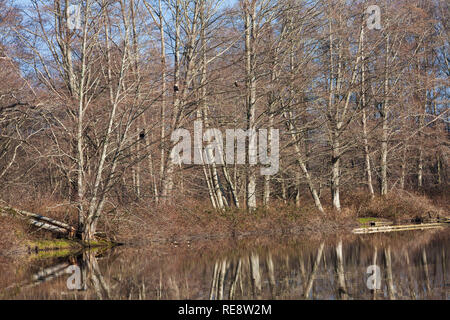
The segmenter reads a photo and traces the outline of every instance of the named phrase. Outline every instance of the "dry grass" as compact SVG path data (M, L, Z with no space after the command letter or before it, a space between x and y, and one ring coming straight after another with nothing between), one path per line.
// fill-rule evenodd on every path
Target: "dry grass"
M27 252L31 243L36 244L40 241L50 240L47 242L51 243L55 242L58 235L45 230L35 228L22 219L21 218L4 215L0 215L0 257L7 258L21 255ZM45 207L43 203L37 202L35 205L28 202L21 206L16 206L25 210L51 217L60 221L71 222L69 219L64 219L64 217L56 211L50 211Z
M183 205L173 204L161 205L150 209L146 208L131 208L128 215L124 215L116 234L119 241L138 243L151 241L158 242L167 242L206 239L214 239L257 235L313 234L334 233L354 226L355 222L351 213L347 210L338 214L332 211L322 215L312 206L297 207L281 204L276 204L268 208L259 209L253 212L247 212L243 210L233 209L222 211L216 211L209 208L208 204L190 201L186 201Z
M428 196L415 194L405 191L399 190L390 192L387 196L377 196L371 200L370 196L365 193L355 193L352 197L350 203L347 203L348 208L355 213L357 217L372 217L385 218L397 222L409 220L419 217L420 218L435 218L438 216L446 216L448 212L445 207L438 207Z
M373 199L364 192L356 192L350 197L345 197L347 201L340 212L327 208L325 214L318 212L312 203L304 202L304 206L298 207L281 203L274 203L268 208L262 208L252 212L234 209L221 212L210 209L209 204L190 200L147 208L143 207L130 208L116 221L118 226L114 232L120 241L137 243L153 241L158 242L184 241L199 239L213 239L259 235L272 235L301 234L310 236L348 232L353 228L358 226L358 218L365 217L375 217L387 219L397 222L403 222L418 217L427 218L447 215L446 209L434 205L432 200L425 196L402 191L397 193L393 192L385 197L378 196Z
M360 191L344 196L343 209L338 212L328 207L325 214L318 212L312 203L305 199L300 207L279 202L273 202L269 208L261 208L253 212L235 209L220 211L211 209L209 202L179 198L171 203L149 206L145 204L137 204L125 207L107 207L99 222L99 230L104 231L107 237L113 240L129 243L170 242L181 242L194 240L236 238L255 235L274 235L299 234L311 236L347 232L358 225L358 218L367 217L384 218L395 221L404 221L417 217L427 217L445 216L448 212L445 207L435 206L435 201L425 196L406 192L393 192L385 197L376 196L373 200L366 192ZM74 208L66 205L60 205L50 198L25 202L21 208L38 213L75 225L76 221ZM17 244L17 233L36 239L50 239L53 235L40 231L32 230L25 226L16 224L12 219L5 219L1 227L6 230L0 233L1 248L12 247ZM440 194L440 204L446 204L446 194Z
M25 222L12 217L4 216L0 216L0 257L8 257L19 251L23 251L26 248L24 244L25 241L28 237L29 232L28 227Z

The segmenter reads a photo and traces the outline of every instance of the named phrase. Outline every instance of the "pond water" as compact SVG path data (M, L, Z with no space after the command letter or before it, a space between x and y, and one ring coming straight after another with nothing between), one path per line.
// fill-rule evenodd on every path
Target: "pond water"
M449 250L450 228L439 230L424 230L378 234L333 236L326 239L294 237L272 238L252 238L215 242L203 242L163 245L151 245L144 247L121 246L107 251L86 251L75 256L52 258L30 256L20 260L0 263L0 299L446 299L450 298Z

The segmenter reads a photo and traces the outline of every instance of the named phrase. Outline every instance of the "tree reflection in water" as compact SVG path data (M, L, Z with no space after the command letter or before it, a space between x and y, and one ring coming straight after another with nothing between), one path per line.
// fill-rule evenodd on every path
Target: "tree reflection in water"
M448 299L448 253L449 233L446 229L441 231L419 231L391 234L380 234L345 237L339 237L334 240L277 239L257 245L250 240L246 243L234 242L215 252L207 246L173 247L153 249L145 248L120 247L104 252L86 251L76 257L58 259L51 261L41 261L29 262L22 275L17 279L7 279L9 283L0 282L0 296L4 298L35 299L230 299ZM82 290L69 290L66 285L68 277L67 268L75 264L81 268ZM367 286L367 267L371 265L379 265L381 272L381 289L371 291Z

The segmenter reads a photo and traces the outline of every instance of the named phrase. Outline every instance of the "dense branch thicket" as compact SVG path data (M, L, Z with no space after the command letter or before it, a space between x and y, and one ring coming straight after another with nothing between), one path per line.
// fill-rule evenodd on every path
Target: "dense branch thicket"
M449 144L448 85L448 3L442 0L383 0L375 1L313 0L242 0L231 3L218 0L88 0L80 2L80 18L75 28L70 28L73 12L70 0L30 0L20 5L8 0L0 0L0 182L3 201L15 202L28 198L51 197L74 207L80 237L88 240L94 238L99 218L106 210L138 202L148 206L169 202L176 197L206 199L219 211L231 207L252 209L270 205L276 201L292 202L301 207L310 198L319 212L331 207L340 212L342 200L354 190L363 189L372 196L401 189L416 190L445 189L448 184L448 148ZM276 175L259 176L261 164L224 164L203 162L199 165L177 164L171 161L172 133L181 128L193 131L195 121L200 121L204 128L230 129L279 129L280 165ZM368 28L366 8L377 4L381 10L381 29ZM252 154L247 144L245 158Z

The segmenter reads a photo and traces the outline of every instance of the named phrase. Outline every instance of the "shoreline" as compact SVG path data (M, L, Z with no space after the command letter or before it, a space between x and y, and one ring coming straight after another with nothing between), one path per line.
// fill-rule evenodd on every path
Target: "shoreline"
M371 199L355 194L353 203L349 203L339 212L329 209L324 213L318 212L311 203L306 203L301 207L280 204L269 208L261 208L251 212L240 209L233 209L222 211L214 211L202 203L194 202L185 202L153 207L149 209L141 207L127 207L122 209L123 219L115 222L106 215L100 222L101 237L89 244L73 239L54 235L48 231L36 229L23 220L8 216L0 216L0 225L5 227L0 234L0 256L15 256L20 253L50 251L57 249L68 250L78 250L88 247L110 247L122 244L136 246L175 244L217 240L222 241L258 237L302 236L309 237L331 237L338 235L351 234L353 229L369 225L373 226L430 221L447 217L447 205L436 207L430 199L425 197L393 194L386 197L378 197ZM49 211L49 217L61 221L61 215ZM73 221L62 220L66 223L73 225ZM34 212L46 212L37 208ZM111 218L118 213L113 211Z
M32 256L36 258L54 258L78 255L85 250L105 250L120 246L141 248L148 247L164 247L171 246L176 247L201 245L208 242L212 243L223 242L228 243L232 242L249 241L257 239L280 239L284 238L301 239L323 239L324 237L332 239L337 238L344 238L362 235L371 234L370 232L366 233L354 233L355 227L366 228L371 228L364 220L368 218L361 218L351 223L348 221L340 225L335 223L334 228L322 229L318 232L313 226L298 226L291 228L283 228L279 226L270 230L256 230L249 232L237 232L217 234L200 234L188 236L184 235L174 238L157 239L145 238L135 241L121 243L102 240L94 242L89 245L77 240L64 239L42 240L25 240L26 250L16 250L12 249L6 257L13 258L21 258L25 256ZM441 224L441 230L447 227L449 222ZM416 224L419 230L423 230L420 224ZM376 218L369 218L372 221ZM387 220L383 220L383 225Z

